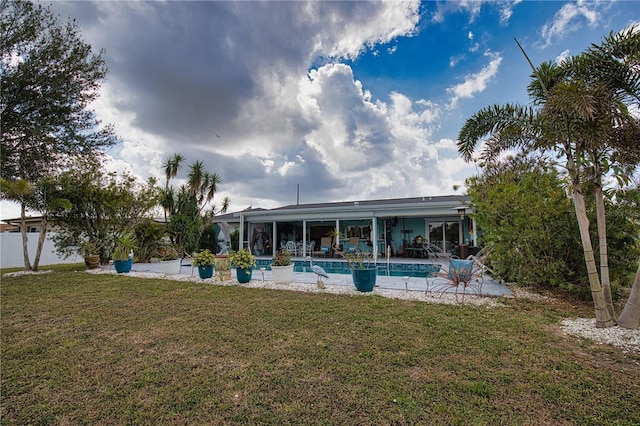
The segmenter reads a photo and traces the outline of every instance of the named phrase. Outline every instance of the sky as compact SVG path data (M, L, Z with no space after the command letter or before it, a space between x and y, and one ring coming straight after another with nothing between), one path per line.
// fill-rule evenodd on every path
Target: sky
M184 183L189 164L198 161L223 178L213 202L218 208L224 196L231 198L230 211L306 203L463 194L465 179L479 172L473 163L462 162L456 150L457 135L467 118L488 105L510 103L529 104L526 89L532 71L514 40L519 41L535 65L580 53L609 34L640 23L639 1L406 1L367 2L237 1L99 1L55 1L51 8L63 20L74 18L80 27L81 38L103 53L109 70L98 99L92 106L101 121L113 124L122 142L108 151L107 170L128 170L142 181L154 176L164 183L163 160L179 152L187 160L174 185ZM1 218L19 217L18 206L2 201Z

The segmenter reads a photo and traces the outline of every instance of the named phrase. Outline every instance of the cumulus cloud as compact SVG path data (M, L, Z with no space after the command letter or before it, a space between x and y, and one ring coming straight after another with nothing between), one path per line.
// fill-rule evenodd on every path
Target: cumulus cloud
M114 122L125 143L112 153L114 157L123 157L142 178L161 174L160 166L165 156L179 151L189 159L203 159L206 167L219 173L225 180L221 188L230 193L233 202L242 205L268 192L273 199L280 199L300 182L311 181L326 188L317 192L319 199L328 199L343 175L385 163L391 137L380 108L354 78L350 68L340 65L341 60L355 59L365 51L414 34L419 20L419 1L405 2L294 2L274 4L270 2L131 2L62 3L54 6L64 13L81 18L83 34L91 44L107 49L109 76L96 110L105 121ZM344 150L352 158L348 165L327 147ZM390 55L395 51L394 46L384 47Z
M541 34L543 41L541 47L546 47L550 45L554 39L562 37L571 32L577 31L585 21L590 26L594 26L599 21L598 2L588 2L581 0L575 3L565 3L556 13L551 21L546 23L541 30Z
M484 91L489 83L496 75L502 61L502 55L488 51L484 55L490 58L490 63L477 73L466 76L465 81L447 89L448 92L452 94L447 108L455 108L455 107L460 99L471 98L477 93Z

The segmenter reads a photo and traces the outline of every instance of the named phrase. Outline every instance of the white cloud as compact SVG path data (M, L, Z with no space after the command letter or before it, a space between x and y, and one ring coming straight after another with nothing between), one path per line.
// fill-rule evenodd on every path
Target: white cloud
M551 21L545 24L541 30L541 35L544 41L541 47L546 47L550 45L554 39L562 37L571 32L577 31L580 27L582 22L580 18L584 18L589 26L593 26L599 21L599 14L597 10L598 2L587 2L581 0L575 3L565 3L556 13Z
M565 60L571 56L570 53L569 49L567 49L562 52L555 58L555 62L558 64L560 64L565 61Z
M320 156L324 168L337 180L341 182L340 188L335 192L334 199L353 199L407 196L418 193L433 195L452 192L444 175L439 172L439 145L430 141L430 137L441 119L441 107L431 101L422 99L414 101L404 94L392 91L388 102L372 99L371 95L353 75L351 68L343 64L330 64L311 71L308 79L301 80L299 100L308 121L318 123L318 127L305 136L306 145Z
M457 55L449 58L449 67L452 68L456 67L458 64L459 63L467 57L464 55Z
M419 1L415 0L407 2L381 2L376 5L381 9L374 13L370 10L366 13L340 14L333 14L330 20L323 19L324 31L318 31L314 38L314 56L325 55L335 58L346 58L353 59L360 55L366 48L379 43L384 44L400 36L407 36L413 33L419 20ZM311 17L316 16L321 17L325 16L321 11L326 5L321 2L312 2L307 4L307 16ZM370 4L354 2L348 5L353 8L370 8Z
M469 22L472 23L477 19L481 12L483 5L493 6L498 5L500 14L500 24L507 24L513 12L513 7L523 0L502 0L497 2L493 0L458 0L460 1L438 2L436 10L432 14L431 20L436 23L443 22L446 15L462 11L469 15Z
M477 93L484 91L489 83L496 75L503 58L500 54L487 51L485 55L491 59L488 65L483 68L480 72L466 76L465 81L452 87L447 89L447 92L453 94L447 107L450 109L455 108L459 100L460 99L471 98Z
M508 1L503 4L501 9L500 12L500 22L503 24L509 23L508 22L511 17L513 13L513 7L518 4L523 0L515 0L513 1Z

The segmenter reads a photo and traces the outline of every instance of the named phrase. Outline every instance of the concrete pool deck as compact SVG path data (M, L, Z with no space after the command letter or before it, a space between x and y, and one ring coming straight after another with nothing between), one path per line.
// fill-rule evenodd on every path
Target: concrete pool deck
M482 296L489 297L513 296L513 293L509 290L507 286L487 276L485 276L482 288ZM402 276L388 276L378 275L376 282L376 287L383 289L398 290L405 290L405 282ZM353 287L352 279L350 274L328 274L329 278L323 278L324 284ZM427 282L425 277L409 277L407 281L407 291L424 292L427 290ZM133 263L132 271L139 272L143 272L162 273L160 263ZM293 282L295 282L315 285L317 281L317 274L306 272L294 272ZM263 271L258 268L253 270L252 277L252 281L273 281L272 273L267 268ZM197 268L193 267L190 264L181 266L180 275L198 276ZM431 291L442 292L442 288L439 286L434 287L430 286ZM232 279L236 279L235 270L233 267L231 273ZM446 292L453 292L454 288L448 288Z

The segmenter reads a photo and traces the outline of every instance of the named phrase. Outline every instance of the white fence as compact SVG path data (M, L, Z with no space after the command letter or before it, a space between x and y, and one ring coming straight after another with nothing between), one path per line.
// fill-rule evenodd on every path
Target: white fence
M22 237L20 233L12 232L2 232L0 235L0 267L4 268L17 267L24 267L23 246ZM74 263L83 262L83 258L78 255L73 255L65 259L61 258L56 254L54 245L50 238L51 233L47 233L44 243L40 259L39 265L47 265L65 263ZM28 239L28 250L30 261L33 264L35 258L39 233L27 233Z

